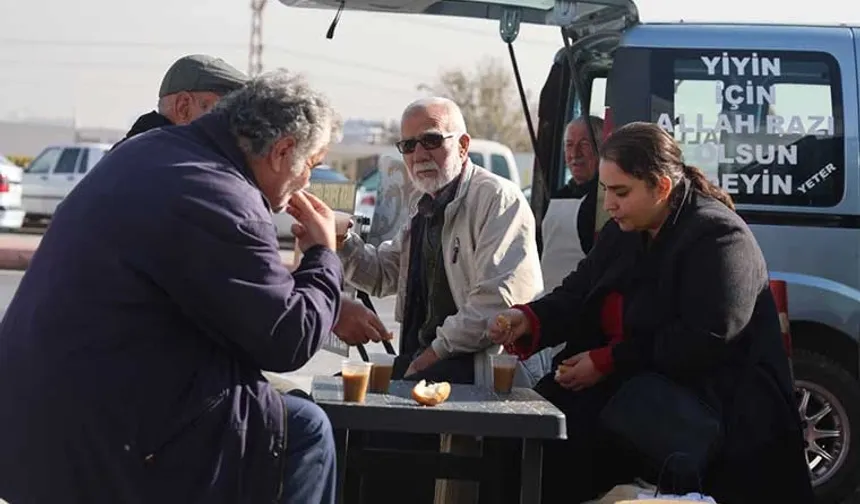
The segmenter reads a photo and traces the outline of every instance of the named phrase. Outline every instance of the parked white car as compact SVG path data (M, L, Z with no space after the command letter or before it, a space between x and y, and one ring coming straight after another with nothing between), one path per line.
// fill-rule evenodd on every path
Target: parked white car
M23 208L22 199L22 184L23 170L0 154L0 228L9 229L17 229L22 227L25 213Z
M46 147L25 169L23 175L23 206L28 221L51 217L56 210L57 206L106 153L111 148L111 144L91 143L78 143L67 145L54 145Z
M358 182L356 192L355 214L363 216L372 219L375 210L377 194L381 178L380 171L375 169Z

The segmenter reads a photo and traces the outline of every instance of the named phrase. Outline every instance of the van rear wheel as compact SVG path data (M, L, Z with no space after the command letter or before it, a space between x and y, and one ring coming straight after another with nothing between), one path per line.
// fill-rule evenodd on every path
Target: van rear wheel
M809 468L818 504L838 504L854 493L860 481L860 383L835 362L821 355L803 350L795 350L793 358L795 388L799 411L804 431L806 460Z

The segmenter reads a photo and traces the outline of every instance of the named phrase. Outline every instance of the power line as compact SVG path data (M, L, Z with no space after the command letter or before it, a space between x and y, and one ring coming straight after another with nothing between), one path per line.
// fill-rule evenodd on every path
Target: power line
M17 39L1 38L0 45L35 45L69 47L87 47L112 48L131 47L173 49L183 49L187 51L189 47L205 46L210 47L220 47L237 51L245 51L248 47L241 44L215 43L211 44L170 42L116 41L75 41L53 40ZM434 77L413 74L378 66L356 62L353 60L338 58L326 55L296 50L274 45L267 45L267 50L290 55L299 58L340 65L402 77L415 79L421 81L432 80Z
M316 72L302 72L316 82L341 87L356 87L366 90L414 96L418 92L416 87L409 88L405 87L399 88L353 78L346 78L340 75ZM0 65L11 65L70 66L77 67L81 66L113 68L118 67L124 67L133 68L147 66L160 68L162 66L152 63L136 63L124 62L120 63L110 62L39 61L23 60L6 60L0 59ZM43 85L47 86L68 85L64 82L50 81L37 79L4 78L0 82L0 87L8 83L12 84ZM133 79L135 84L114 80L105 85L109 87L137 87L146 86L150 84L141 84L139 79ZM86 78L88 74L81 74L77 77Z

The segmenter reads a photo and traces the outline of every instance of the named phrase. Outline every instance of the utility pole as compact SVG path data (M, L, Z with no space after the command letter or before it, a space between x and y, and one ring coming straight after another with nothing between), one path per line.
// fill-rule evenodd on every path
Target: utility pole
M262 52L263 48L262 33L262 16L267 0L251 0L252 15L251 22L251 30L249 54L249 66L248 73L250 77L254 77L262 72Z

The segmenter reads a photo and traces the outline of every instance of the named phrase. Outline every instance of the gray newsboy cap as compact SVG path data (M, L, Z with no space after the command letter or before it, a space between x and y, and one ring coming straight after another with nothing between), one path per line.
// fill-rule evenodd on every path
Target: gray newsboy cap
M164 76L159 93L159 98L180 92L212 92L220 94L226 94L243 86L247 80L245 74L230 65L222 59L207 55L198 54L184 56L173 63Z

